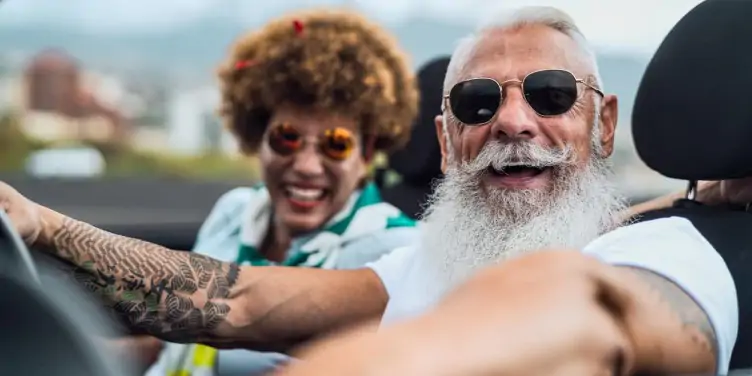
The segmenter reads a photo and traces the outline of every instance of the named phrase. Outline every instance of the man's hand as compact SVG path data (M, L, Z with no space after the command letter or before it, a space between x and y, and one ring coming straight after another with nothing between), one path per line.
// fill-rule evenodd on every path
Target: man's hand
M12 187L0 181L0 208L5 210L19 234L26 244L31 245L36 242L43 229L43 223L40 213L40 207L36 204L22 195Z

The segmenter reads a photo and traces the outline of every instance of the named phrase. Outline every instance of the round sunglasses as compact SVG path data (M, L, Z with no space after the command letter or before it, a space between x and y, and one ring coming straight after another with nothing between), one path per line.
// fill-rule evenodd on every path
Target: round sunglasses
M351 154L354 148L356 142L354 134L349 130L345 128L336 127L324 131L318 135L316 144L319 152L331 160L340 161L347 159ZM267 141L272 151L283 156L289 156L299 151L306 145L307 141L298 129L288 123L273 125L268 134Z
M581 79L577 79L571 72L564 70L551 69L536 71L528 74L522 80L512 79L500 83L492 78L475 78L460 82L453 86L449 94L444 96L444 100L448 99L451 111L456 119L467 125L482 125L492 121L503 101L503 86L513 83L520 84L526 103L540 116L547 117L560 115L569 111L577 101L578 95L577 83L580 83L603 97L604 93L599 89Z

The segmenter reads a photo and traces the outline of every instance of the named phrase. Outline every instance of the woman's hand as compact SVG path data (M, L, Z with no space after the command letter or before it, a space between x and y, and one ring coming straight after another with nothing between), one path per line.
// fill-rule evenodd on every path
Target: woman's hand
M0 209L5 210L16 230L27 245L31 245L36 242L43 230L43 224L40 206L25 197L9 185L0 181Z
M741 205L745 205L752 202L752 178L742 178L740 179L732 179L720 181L705 182L701 182L698 191L698 200L708 205L732 204Z

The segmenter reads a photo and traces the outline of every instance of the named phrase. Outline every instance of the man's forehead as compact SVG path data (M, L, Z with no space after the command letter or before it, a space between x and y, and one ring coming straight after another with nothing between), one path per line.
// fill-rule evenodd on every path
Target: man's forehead
M532 72L544 69L563 69L571 71L579 76L590 74L584 61L581 46L568 36L547 26L535 26L525 26L511 29L487 31L479 37L465 64L460 71L460 80L476 77L489 77L502 81L512 79L521 79L526 75Z

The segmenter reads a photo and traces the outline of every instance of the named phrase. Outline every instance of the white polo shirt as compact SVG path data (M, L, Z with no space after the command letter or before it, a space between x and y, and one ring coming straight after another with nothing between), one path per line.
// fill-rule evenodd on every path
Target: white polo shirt
M682 288L702 307L709 318L718 341L718 374L727 373L732 350L737 338L738 324L738 304L735 284L725 262L712 246L687 219L676 217L670 217L625 226L599 237L586 246L583 252L612 265L637 267L651 271L672 281ZM416 316L430 309L435 302L426 300L426 289L435 285L421 263L417 262L417 248L406 247L395 251L368 265L379 275L389 295L389 301L382 319L382 325Z

